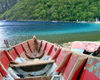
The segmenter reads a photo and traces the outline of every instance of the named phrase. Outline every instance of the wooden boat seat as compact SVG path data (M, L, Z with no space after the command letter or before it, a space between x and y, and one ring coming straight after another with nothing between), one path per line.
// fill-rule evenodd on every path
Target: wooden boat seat
M36 60L31 60L26 62L15 64L10 64L10 67L20 67L33 66L38 66L36 65L40 66L38 65L50 64L55 62L55 60L48 60L42 61L38 59L34 59Z
M39 76L37 77L26 78L16 79L14 80L51 80L52 76Z
M21 63L15 64L11 64L10 66L18 73L20 73L24 76L30 75L33 76L39 76L45 74L50 68L55 61L53 60L51 60L47 61L49 60L42 61L38 59L34 59L36 60L33 60Z

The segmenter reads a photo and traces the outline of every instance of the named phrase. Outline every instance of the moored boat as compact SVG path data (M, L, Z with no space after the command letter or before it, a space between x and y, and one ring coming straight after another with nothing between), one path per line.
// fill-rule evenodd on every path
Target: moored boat
M39 40L34 36L33 38L17 45L13 46L11 49L2 51L0 55L0 80L91 80L100 80L100 58L98 57L93 57L93 56L80 53L74 50L71 49L75 48L82 48L82 49L86 48L86 50L90 49L91 46L87 46L87 48L82 44L78 45L79 41L76 45L76 43L70 43L72 48L66 49L69 47L65 48L59 45L54 44L44 40ZM94 51L98 50L99 46L94 50ZM92 47L94 47L93 45Z
M96 18L96 23L95 21L96 24L100 24L100 22L98 18Z

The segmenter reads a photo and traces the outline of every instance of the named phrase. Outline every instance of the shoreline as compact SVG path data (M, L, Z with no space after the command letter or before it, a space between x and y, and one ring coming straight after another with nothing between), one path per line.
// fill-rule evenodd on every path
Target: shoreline
M41 35L36 35L37 39L42 40L44 40L54 43L62 44L75 41L89 41L96 42L100 42L100 31L99 33L97 32L88 32L84 33L80 32L82 33L74 33L68 34L64 34L56 35L58 34L52 35L45 35L39 36ZM8 39L7 39L10 45L13 46L22 42L33 38L33 36L29 35L31 36L25 35L27 36L22 36L8 37ZM3 43L0 47L0 51L1 50L5 48L3 47L4 45Z
M61 34L47 35L36 35L37 39L51 41L49 42L57 43L55 42L63 43L73 41L100 41L100 31L99 33L97 32L84 32L86 33L80 32L82 33L73 33L65 34ZM17 43L22 42L26 40L30 39L34 36L32 35L27 35L25 36L21 36L9 37L9 41L11 42L18 41L20 41Z
M51 22L55 23L60 22L65 22L78 23L91 23L100 24L100 22L90 21L61 21L51 20L53 21L46 20L42 21L44 20L0 20L1 21L33 21L46 22Z

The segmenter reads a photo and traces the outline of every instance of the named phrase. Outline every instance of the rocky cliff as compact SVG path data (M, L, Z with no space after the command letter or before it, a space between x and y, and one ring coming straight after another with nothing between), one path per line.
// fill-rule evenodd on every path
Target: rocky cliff
M0 0L0 14L4 13L5 11L11 8L19 1L21 0Z

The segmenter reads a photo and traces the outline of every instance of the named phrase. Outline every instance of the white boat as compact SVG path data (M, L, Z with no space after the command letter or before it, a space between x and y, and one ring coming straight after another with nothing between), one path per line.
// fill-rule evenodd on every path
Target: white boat
M53 23L57 23L59 21L52 21Z
M100 22L98 18L96 18L96 22L94 23L100 24Z

